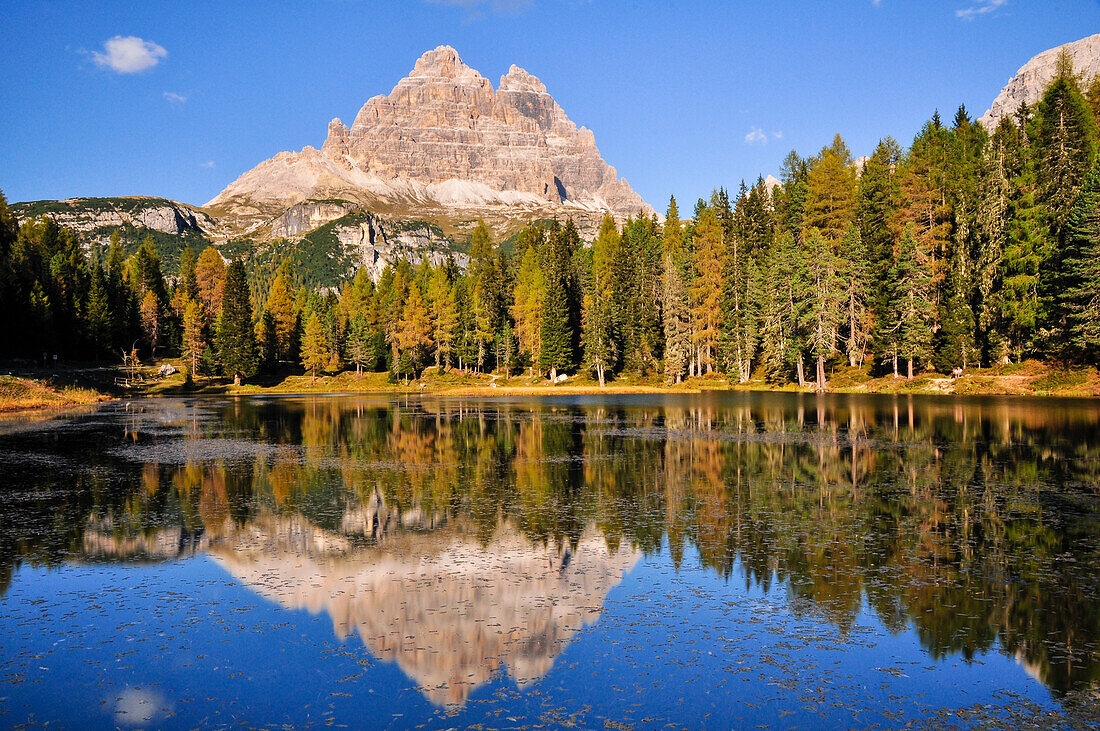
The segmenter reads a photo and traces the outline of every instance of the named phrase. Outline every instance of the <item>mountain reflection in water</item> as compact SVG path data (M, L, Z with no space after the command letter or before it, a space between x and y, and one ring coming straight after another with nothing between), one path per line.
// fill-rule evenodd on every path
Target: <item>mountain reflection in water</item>
M784 585L795 613L824 617L845 632L867 606L894 633L913 626L929 657L972 656L995 648L1010 655L1056 694L1095 690L1100 672L1100 407L1090 402L731 394L673 397L568 398L528 401L390 400L359 398L144 402L0 434L6 490L0 494L0 589L7 589L21 563L52 566L68 562L169 560L199 552L209 554L243 584L285 607L327 613L340 639L355 633L376 656L394 660L435 704L460 704L503 665L520 686L547 673L567 642L597 618L608 593L643 555L666 553L675 567L690 553L725 579L766 588Z

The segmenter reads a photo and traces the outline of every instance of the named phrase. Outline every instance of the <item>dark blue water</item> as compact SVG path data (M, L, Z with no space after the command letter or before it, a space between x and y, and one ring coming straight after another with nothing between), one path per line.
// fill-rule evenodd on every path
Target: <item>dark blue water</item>
M693 397L411 402L361 398L163 401L118 405L49 422L6 425L0 444L0 726L165 727L539 728L543 727L832 728L1094 726L1098 718L1100 518L1100 407L1085 402L738 395Z

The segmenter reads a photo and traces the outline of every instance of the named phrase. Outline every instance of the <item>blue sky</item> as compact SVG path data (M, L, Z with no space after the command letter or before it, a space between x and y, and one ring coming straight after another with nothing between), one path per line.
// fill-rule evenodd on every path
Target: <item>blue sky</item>
M949 118L961 102L978 117L1020 65L1042 50L1100 32L1100 3L1095 0L857 0L683 3L613 0L305 0L299 2L14 2L1 10L0 74L0 185L9 201L147 193L201 205L248 168L280 151L322 144L328 121L337 115L349 124L368 97L389 91L424 51L446 43L495 84L513 62L541 78L572 120L593 130L602 153L646 200L662 211L671 193L687 205L716 187L775 173L789 149L812 155L840 131L856 155L868 154L880 137L891 134L905 146L937 107Z

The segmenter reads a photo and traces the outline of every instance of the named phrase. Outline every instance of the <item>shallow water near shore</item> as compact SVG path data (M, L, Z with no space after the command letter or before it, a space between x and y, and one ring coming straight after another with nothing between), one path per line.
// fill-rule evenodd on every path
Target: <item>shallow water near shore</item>
M42 422L0 423L0 725L191 728L195 726L405 728L639 728L1092 727L1100 718L1100 403L1080 400L740 393L474 399L371 396L160 399L120 402Z

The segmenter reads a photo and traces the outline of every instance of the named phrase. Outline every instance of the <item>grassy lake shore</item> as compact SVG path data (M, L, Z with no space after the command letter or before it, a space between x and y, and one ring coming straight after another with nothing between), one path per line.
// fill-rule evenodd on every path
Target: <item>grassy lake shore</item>
M0 375L0 413L7 415L21 412L45 410L92 404L111 399L111 395L93 388L78 386L61 379L51 377L42 379L23 378L9 375Z
M788 392L814 392L813 385L769 384L759 379L737 384L720 374L690 379L669 387L657 379L622 377L602 387L588 376L571 377L563 383L551 384L547 379L525 374L508 377L427 369L420 379L392 381L386 373L357 373L353 371L319 375L315 380L307 375L287 375L263 378L237 386L223 378L198 376L191 385L186 384L182 372L160 378L156 372L163 362L179 367L180 362L169 360L141 368L139 381L129 389L119 385L124 375L121 368L73 368L52 372L10 368L11 375L0 375L0 413L6 415L92 404L115 398L194 395L419 394L458 397L524 397L549 395L685 393L749 390ZM1007 395L1087 398L1100 396L1100 375L1094 367L1064 367L1033 361L968 371L958 379L935 373L923 373L910 380L888 376L872 378L863 370L841 367L832 373L826 389L831 393L970 395Z

